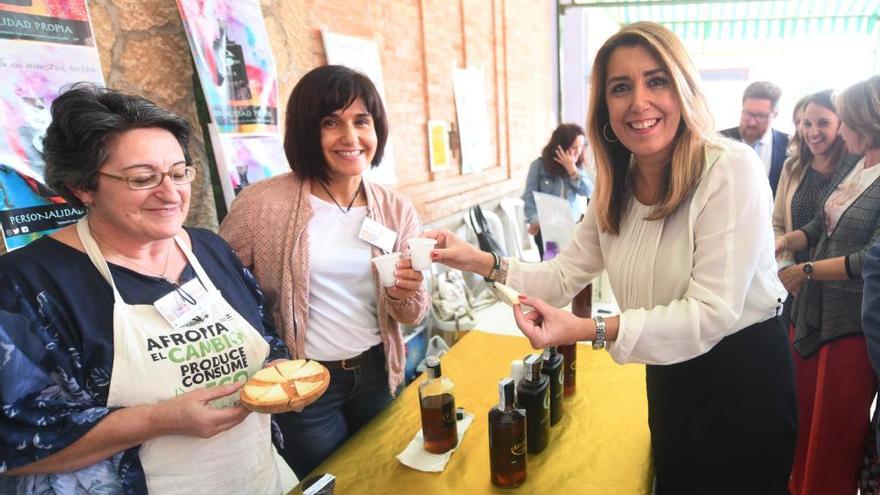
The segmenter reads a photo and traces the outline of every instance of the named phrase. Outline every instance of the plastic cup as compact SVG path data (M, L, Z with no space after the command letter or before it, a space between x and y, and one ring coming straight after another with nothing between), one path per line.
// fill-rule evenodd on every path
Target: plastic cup
M390 287L395 285L396 279L395 274L397 262L401 259L401 252L395 252L375 257L370 261L375 265L380 277L381 284L385 287Z
M432 261L430 254L437 242L435 239L425 238L413 238L408 240L412 262L412 269L421 271L430 269Z

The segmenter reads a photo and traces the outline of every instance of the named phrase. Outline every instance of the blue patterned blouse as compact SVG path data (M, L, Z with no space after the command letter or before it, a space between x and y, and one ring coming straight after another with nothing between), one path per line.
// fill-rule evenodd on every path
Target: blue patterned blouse
M75 442L113 410L107 407L113 356L113 294L111 288L84 253L50 238L42 238L26 247L0 257L0 449L0 473L37 461L61 450ZM287 357L286 345L277 335L262 293L253 277L219 236L204 229L187 229L192 241L193 252L224 297L270 344L270 360ZM139 447L134 447L96 464L73 472L0 477L0 494L146 494L144 474L138 456ZM111 263L110 268L121 295L127 304L151 304L173 288L169 283L159 278L147 276ZM187 265L180 282L195 278L195 271Z

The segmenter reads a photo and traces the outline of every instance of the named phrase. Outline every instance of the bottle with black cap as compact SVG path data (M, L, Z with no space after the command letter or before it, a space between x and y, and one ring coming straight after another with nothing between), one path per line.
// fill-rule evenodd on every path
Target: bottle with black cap
M549 379L541 373L542 363L542 356L538 354L530 354L524 359L525 377L517 387L517 401L518 407L526 410L527 420L527 448L529 453L536 454L542 452L546 447L549 441L550 425L550 396Z
M560 421L563 415L564 371L563 356L557 351L557 346L552 346L544 349L543 358L542 373L548 377L550 392L550 424L555 425Z
M492 484L502 488L514 488L519 486L526 480L526 412L516 407L514 397L515 386L514 381L510 376L501 380L498 385L499 391L499 403L489 411L488 417L489 433L490 471Z
M430 355L426 360L427 379L419 385L419 391L424 447L426 451L436 454L442 454L456 447L458 442L455 401L452 380L442 375L439 358Z

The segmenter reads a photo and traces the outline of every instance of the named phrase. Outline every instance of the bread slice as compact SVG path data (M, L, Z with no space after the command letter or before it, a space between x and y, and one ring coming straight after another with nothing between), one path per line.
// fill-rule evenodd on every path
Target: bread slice
M496 282L494 285L494 292L499 300L511 306L514 306L520 304L519 297L520 293L513 289L503 284Z
M290 374L289 379L297 380L317 375L323 373L324 367L320 363L310 360L303 366L291 375Z
M293 381L298 397L305 397L309 395L320 388L324 383L320 381L316 382L304 381Z
M301 368L306 364L306 360L290 360L279 363L275 366L276 368L282 376L289 380L294 378L294 374Z
M257 401L268 392L273 389L275 385L245 385L242 390L242 393L246 395L251 400Z
M280 384L276 384L271 387L269 391L257 399L257 402L265 404L286 403L289 401L289 397Z
M253 379L261 382L270 383L283 383L289 380L281 375L275 367L260 369L253 377Z

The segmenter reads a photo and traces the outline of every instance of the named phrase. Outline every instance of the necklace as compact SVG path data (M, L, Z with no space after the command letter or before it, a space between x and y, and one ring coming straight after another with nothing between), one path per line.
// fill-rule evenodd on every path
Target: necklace
M161 279L170 284L177 285L176 281L167 275L171 250L174 243L172 239L168 244L168 248L166 249L163 269L161 273L158 273L151 268L149 268L127 256L117 253L117 256L134 265L144 271L149 275ZM108 244L98 237L89 225L89 230L92 236L97 242L97 243L109 248Z
M363 180L362 177L358 187L350 201L347 208L343 208L326 186L323 182L318 182L324 190L330 197L334 203L344 214L348 214L352 208L355 201L359 195L363 186Z

